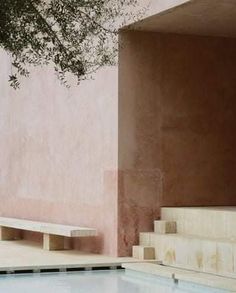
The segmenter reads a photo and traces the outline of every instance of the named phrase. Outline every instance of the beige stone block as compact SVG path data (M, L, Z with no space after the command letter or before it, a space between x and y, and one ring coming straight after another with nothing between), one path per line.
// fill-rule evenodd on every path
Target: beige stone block
M149 234L144 232L140 232L142 233L139 233L139 244L143 246L149 246Z
M225 232L225 237L234 240L236 240L235 221L236 223L236 212L234 213L230 212L232 213L228 213L228 216L225 212L224 215L223 221Z
M133 246L132 255L135 258L142 260L154 260L155 258L155 249L154 247L144 246Z
M211 291L214 292L216 291L213 289L219 289L224 290L223 292L236 292L236 280L232 278L228 278L219 276L215 276L212 274L200 273L192 272L192 274L189 270L189 272L176 272L174 276L175 279L179 281L180 285L182 280L183 281L205 286L210 287L215 291ZM222 291L217 290L217 292L222 292Z
M188 260L187 267L191 269L199 270L199 271L203 270L203 260L204 262L203 255L203 242L201 239L197 238L189 238L188 241L188 249L186 252L188 256Z
M0 240L14 240L21 239L22 237L22 232L21 230L7 227L0 226Z
M154 242L153 234L155 233L151 232L141 232L139 235L139 244L142 246L153 246L153 240Z
M149 246L155 247L156 243L157 239L158 241L158 236L160 236L155 233L150 233L149 238L149 244L150 242Z
M154 237L154 242L153 246L155 247L155 254L156 260L160 261L162 262L164 258L164 254L165 240L163 236L166 236L163 234L164 235L160 234L154 234L153 239Z
M235 242L231 245L233 245L233 254L234 268L234 274L236 277L236 242Z
M183 233L181 232L185 230L184 224L185 226L185 209L183 208L161 208L161 219L167 221L174 221L178 223L177 230L178 233Z
M160 220L158 221L154 221L154 232L160 234L176 233L177 229L177 226L175 221L164 221Z
M50 234L44 234L43 237L43 248L46 250L64 250L65 248L65 240L63 236L54 235Z
M184 234L192 235L196 235L202 237L221 238L232 239L236 240L236 232L235 228L236 214L236 207L180 207L176 208L161 208L161 219L167 221L177 221L177 233Z
M175 251L175 261L177 266L184 267L184 268L187 266L188 262L188 257L187 250L188 252L189 241L187 238L183 237L176 237L174 241Z
M228 217L227 214L227 210L226 212L221 210L213 210L210 212L210 216L208 210L205 210L204 217L204 222L202 226L203 226L204 232L204 236L208 237L217 238L228 238L227 231L225 224Z
M233 243L229 242L217 242L217 272L218 274L227 275L227 274L231 275L234 271L234 254Z
M206 241L202 242L203 246L203 250L202 248L203 254L203 270L204 272L213 273L217 273L217 246L215 241L213 240L204 240Z
M162 240L163 259L162 260L165 265L175 265L176 263L176 242L172 240L175 240L175 238L171 237L165 237L165 235L163 235Z

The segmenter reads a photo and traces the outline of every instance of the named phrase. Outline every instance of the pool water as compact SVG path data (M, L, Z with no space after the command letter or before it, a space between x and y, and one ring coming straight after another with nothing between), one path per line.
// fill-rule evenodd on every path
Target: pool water
M201 293L208 292L226 292L226 291L210 289L195 286L192 284L182 284L181 286L170 281L169 280L155 277L150 277L145 275L132 273L131 275L122 270L116 271L99 271L83 272L39 274L9 275L0 276L0 293L157 293L168 293L173 292L178 293L197 292Z

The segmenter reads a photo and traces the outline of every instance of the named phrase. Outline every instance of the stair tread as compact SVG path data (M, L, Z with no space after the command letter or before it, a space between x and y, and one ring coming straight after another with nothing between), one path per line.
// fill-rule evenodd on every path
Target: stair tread
M236 238L231 238L213 237L209 237L197 235L189 234L175 233L161 234L153 232L142 232L139 234L144 234L157 235L161 237L170 237L177 238L181 237L191 239L202 239L204 240L224 242L226 241L232 243L236 243Z
M154 246L148 245L133 245L133 247L137 247L146 248L154 248Z
M177 225L177 233L195 235L218 238L236 239L236 232L235 228L236 218L236 206L220 206L218 207L165 207L161 208L161 219L167 221L176 221Z
M182 209L186 210L190 209L191 210L201 210L218 211L223 211L236 212L236 206L205 206L203 207L162 207L161 210L168 209L174 210L178 210Z

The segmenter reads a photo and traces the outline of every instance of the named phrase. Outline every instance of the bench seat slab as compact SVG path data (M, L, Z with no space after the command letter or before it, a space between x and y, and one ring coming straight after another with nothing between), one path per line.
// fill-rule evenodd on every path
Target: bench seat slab
M20 219L10 218L0 217L0 226L8 227L11 228L37 232L41 233L58 235L68 237L82 237L97 236L97 233L95 229L84 227L80 227L68 225L55 224L43 222L33 221Z

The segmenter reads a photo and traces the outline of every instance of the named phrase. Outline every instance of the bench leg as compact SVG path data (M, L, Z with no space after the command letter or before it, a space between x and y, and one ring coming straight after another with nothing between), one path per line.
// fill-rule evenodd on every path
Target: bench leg
M46 250L63 250L65 249L65 245L64 240L65 240L63 236L54 235L50 234L44 234L43 237L43 248Z
M17 240L22 239L22 231L18 229L11 228L2 226L0 226L0 240Z

